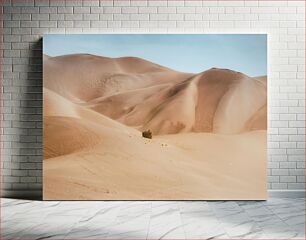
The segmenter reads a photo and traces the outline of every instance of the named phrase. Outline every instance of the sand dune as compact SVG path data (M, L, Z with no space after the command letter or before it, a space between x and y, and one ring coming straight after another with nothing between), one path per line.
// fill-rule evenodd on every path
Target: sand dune
M44 199L89 199L93 200L102 199L122 199L139 200L162 199L176 200L181 199L238 199L262 199L266 198L265 186L266 182L265 171L261 168L265 163L265 151L259 151L265 148L265 141L266 135L265 131L259 131L238 135L221 135L205 133L190 133L166 135L150 140L134 135L112 131L106 128L97 127L83 120L75 120L71 118L54 117L46 119L47 124L51 123L61 134L56 134L54 129L47 127L45 131L47 146L52 146L52 153L63 149L72 151L44 160ZM224 156L232 156L225 160ZM58 145L51 145L50 143L58 143ZM224 147L219 151L220 145ZM77 146L79 150L73 149Z
M44 78L45 87L73 101L81 102L91 109L129 126L142 130L150 129L155 134L170 134L184 132L211 132L228 134L244 132L254 129L265 129L267 119L263 116L258 118L259 111L266 103L266 82L265 77L251 78L241 73L225 69L214 68L196 75L181 73L163 67L137 58L125 58L113 59L88 55L70 55L53 58L46 58L44 65L46 69ZM85 73L90 75L84 77ZM81 80L86 78L86 81Z
M266 85L267 85L267 76L258 76L254 78L256 78L256 79L262 82Z
M124 131L128 131L128 133L135 133L139 131L131 128L128 128L120 123L109 118L92 110L82 106L73 103L57 94L50 90L43 88L44 100L44 104L43 115L44 117L55 116L70 117L80 119L84 119L93 123L108 127L110 127L114 130Z
M86 102L102 96L108 96L123 91L152 86L157 84L161 84L169 82L178 82L191 76L192 74L180 73L150 62L137 58L128 57L115 59L86 54L75 54L56 57L44 57L44 87L48 88L72 101L79 102Z
M260 81L239 73L228 70L218 69L211 69L179 83L157 85L153 87L138 90L131 92L125 92L108 97L104 97L95 101L89 107L98 112L108 116L126 125L139 128L140 130L151 129L154 134L170 134L182 132L201 132L232 133L238 133L248 131L252 129L265 129L266 117L259 118L255 116L261 108L266 104L266 86ZM110 110L111 104L116 110L116 112ZM254 117L258 120L250 122Z
M265 170L267 115L267 76L253 77L227 69L213 68L197 74L184 73L175 71L142 59L130 57L110 58L84 54L77 54L55 57L44 56L44 126L43 130L44 182L44 199L197 199L266 199L266 174ZM153 132L153 140L141 138L141 131L148 129Z

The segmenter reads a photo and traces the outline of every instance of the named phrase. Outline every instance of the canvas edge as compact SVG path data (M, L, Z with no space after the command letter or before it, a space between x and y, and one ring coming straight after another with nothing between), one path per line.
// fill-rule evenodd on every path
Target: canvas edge
M2 198L13 198L20 199L39 200L43 200L42 195L42 190L13 190L15 191L9 190L2 190L1 195ZM268 196L267 200L270 198L305 198L305 190L268 190ZM203 201L207 201L205 200L203 199Z

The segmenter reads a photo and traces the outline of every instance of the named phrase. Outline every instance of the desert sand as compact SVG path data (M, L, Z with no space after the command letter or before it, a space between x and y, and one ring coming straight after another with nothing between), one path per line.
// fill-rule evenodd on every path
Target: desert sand
M242 73L226 69L212 68L197 74L179 72L135 57L110 58L84 54L77 54L54 57L44 56L43 179L43 196L45 200L51 199L82 200L186 200L219 199L266 199L266 140L267 118L267 82L265 76L250 77ZM150 129L153 133L153 139L142 138L141 132Z

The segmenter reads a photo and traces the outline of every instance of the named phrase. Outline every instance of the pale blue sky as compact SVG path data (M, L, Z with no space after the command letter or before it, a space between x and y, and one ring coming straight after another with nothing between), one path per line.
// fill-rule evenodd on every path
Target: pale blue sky
M186 72L198 73L213 67L222 68L227 68L245 73L250 76L258 76L267 74L267 34L73 34L69 35L59 34L43 35L43 53L52 56L79 53L86 53L110 57L117 57L130 56L139 57L153 62L179 71Z

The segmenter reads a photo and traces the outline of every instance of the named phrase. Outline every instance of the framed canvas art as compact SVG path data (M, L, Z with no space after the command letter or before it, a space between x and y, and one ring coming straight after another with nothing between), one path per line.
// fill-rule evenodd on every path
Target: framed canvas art
M267 34L102 34L76 35L44 35L43 43L43 199L48 200L262 200L266 198L267 94Z

